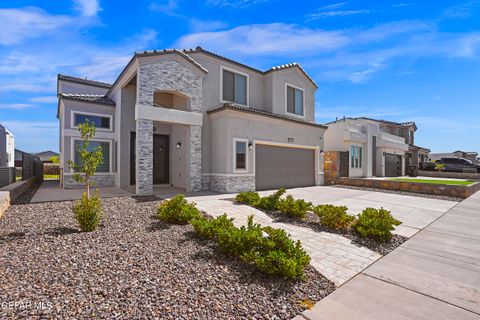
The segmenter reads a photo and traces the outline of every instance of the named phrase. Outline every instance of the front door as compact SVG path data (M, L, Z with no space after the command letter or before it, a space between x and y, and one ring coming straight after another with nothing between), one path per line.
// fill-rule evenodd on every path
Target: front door
M153 139L153 184L169 184L169 136L167 135L154 134Z
M387 153L385 155L385 176L388 177L392 177L401 176L401 161L402 157L399 155Z

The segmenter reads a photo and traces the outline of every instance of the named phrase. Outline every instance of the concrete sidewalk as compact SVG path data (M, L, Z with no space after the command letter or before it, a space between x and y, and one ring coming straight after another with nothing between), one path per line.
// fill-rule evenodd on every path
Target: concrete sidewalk
M322 319L436 319L480 319L480 191L451 209L390 254L380 259L361 273L346 283L329 296L317 303L313 309L306 311L296 319L304 318L313 320Z

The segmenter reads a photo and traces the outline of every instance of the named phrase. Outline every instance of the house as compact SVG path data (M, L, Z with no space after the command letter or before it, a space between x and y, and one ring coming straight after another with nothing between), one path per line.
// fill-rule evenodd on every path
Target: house
M39 157L40 160L44 163L52 163L51 157L58 157L59 155L59 154L53 151L47 150L48 151L43 151L38 153L34 153L33 155Z
M7 129L4 126L0 125L0 167L14 167L14 160L15 140L14 135Z
M414 134L417 129L415 122L400 123L363 117L356 118L342 118L327 124L328 128L325 137L324 148L326 152L340 152L340 168L341 176L353 177L398 176L405 175L409 170L409 166L418 166L419 162L427 160L430 150L414 145Z
M78 161L77 146L81 143L77 126L87 119L96 125L97 131L91 146L101 146L104 157L95 178L99 186L114 186L128 190L134 189L138 195L151 195L155 186L172 186L189 191L212 190L220 192L232 192L323 184L323 165L320 154L323 147L323 137L327 127L314 121L314 96L317 86L300 65L295 63L283 65L263 71L198 47L190 50L166 50L135 53L113 84L62 75L58 76L58 117L60 124L60 166L63 171L62 180L65 187L77 187L67 164L68 160Z
M436 161L441 159L442 158L462 158L470 160L474 162L477 162L478 152L470 151L464 151L458 150L453 152L447 153L431 153L430 156L430 160L432 161Z

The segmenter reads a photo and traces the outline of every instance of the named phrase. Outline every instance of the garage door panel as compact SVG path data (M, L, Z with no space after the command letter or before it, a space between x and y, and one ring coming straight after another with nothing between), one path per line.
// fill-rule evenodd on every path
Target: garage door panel
M256 187L257 190L275 189L280 187L284 187L288 188L293 187L310 186L315 184L315 155L314 150L308 149L292 148L263 145L256 145L255 173Z

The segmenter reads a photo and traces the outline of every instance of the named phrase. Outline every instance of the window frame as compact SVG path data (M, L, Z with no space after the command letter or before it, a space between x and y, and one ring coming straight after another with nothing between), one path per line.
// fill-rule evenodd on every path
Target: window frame
M285 114L300 118L305 118L306 108L305 107L305 89L299 87L287 82L285 82ZM296 90L298 90L302 91L302 113L304 114L300 115L295 113L288 112L288 87L290 87Z
M247 173L249 170L249 147L248 149L249 140L245 138L233 138L233 172L236 173ZM245 144L245 168L243 169L237 169L237 150L236 145L237 147L237 142L244 142Z
M109 171L107 172L97 172L94 174L98 175L102 175L115 173L112 170L112 156L113 158L112 151L112 140L108 139L95 139L97 138L89 140L91 142L105 142L109 143ZM76 153L75 142L77 141L84 142L82 141L84 140L79 137L72 137L71 140L71 149L70 160L75 161L75 151ZM70 170L70 171L73 175L74 171L75 170L71 169Z
M221 103L232 103L236 104L240 106L248 107L249 105L249 78L249 74L241 72L237 70L221 65L220 68L220 92L219 94ZM223 96L223 72L224 70L241 75L246 77L246 104L241 104L234 101L229 101L224 99ZM234 85L235 87L235 82Z
M75 125L75 117L77 114L82 115L90 116L94 116L106 118L109 118L109 122L110 124L108 129L106 128L97 128L96 126L96 131L113 132L113 115L107 114L95 113L89 112L85 112L78 110L72 110L71 113L71 128L76 129L80 128L79 127L78 125Z
M362 169L363 167L363 146L354 145L350 145L350 158L349 160L351 169ZM355 152L353 151L356 150Z

